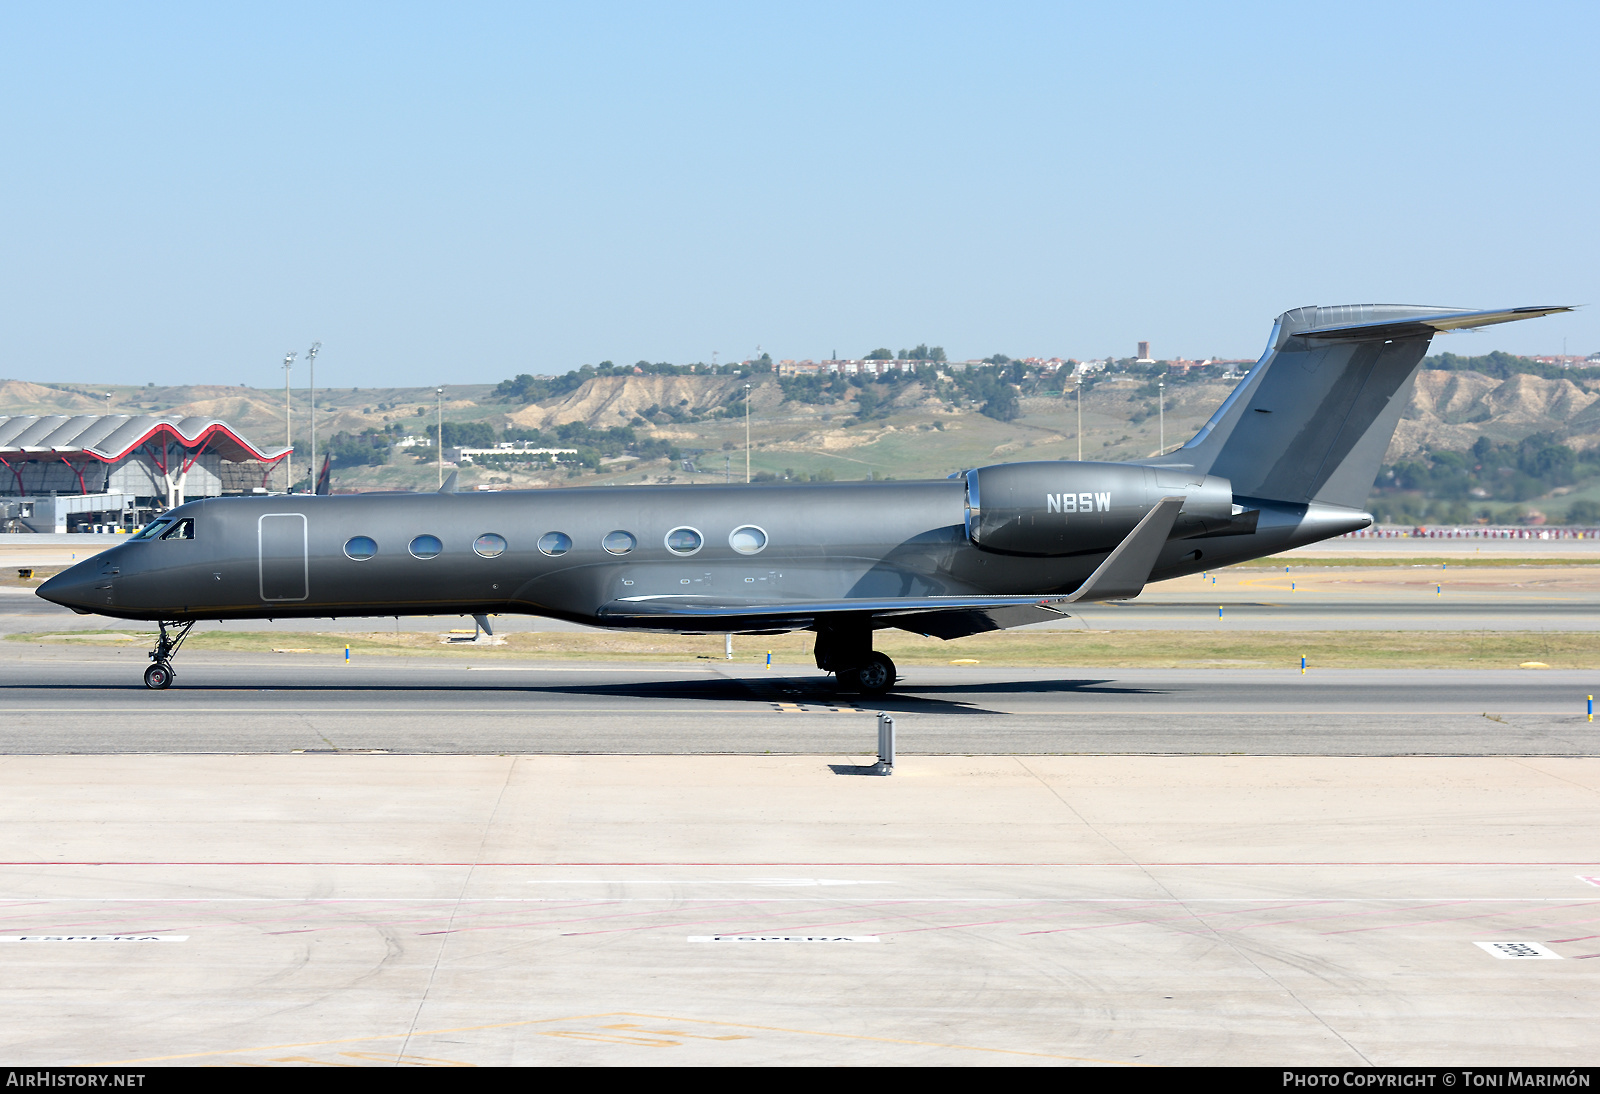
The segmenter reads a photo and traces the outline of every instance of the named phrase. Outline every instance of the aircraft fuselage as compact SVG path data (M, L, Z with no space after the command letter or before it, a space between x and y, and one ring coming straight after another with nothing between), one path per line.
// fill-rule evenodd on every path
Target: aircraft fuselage
M1044 558L986 549L970 539L968 484L958 479L914 482L598 488L446 494L285 495L200 500L166 513L172 528L189 519L191 537L148 538L120 544L52 580L41 594L79 610L123 618L171 620L500 613L534 614L596 625L687 632L772 629L754 619L619 619L605 606L654 598L804 602L989 595L1047 596L1071 593L1104 561L1114 541ZM1150 579L1170 578L1315 541L1365 524L1359 513L1318 513L1320 507L1261 501L1259 522L1251 534L1189 535L1169 540ZM1040 520L1067 522L1060 510L1078 491L1037 491ZM1110 492L1084 490L1085 507L1125 504ZM1127 498L1129 510L1144 511L1146 499Z

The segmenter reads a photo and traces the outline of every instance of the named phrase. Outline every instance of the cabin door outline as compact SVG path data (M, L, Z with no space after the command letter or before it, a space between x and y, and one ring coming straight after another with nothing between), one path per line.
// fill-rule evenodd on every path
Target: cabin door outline
M260 599L265 602L303 601L308 599L309 574L308 553L308 529L305 515L300 513L276 513L261 515L258 520L258 568Z

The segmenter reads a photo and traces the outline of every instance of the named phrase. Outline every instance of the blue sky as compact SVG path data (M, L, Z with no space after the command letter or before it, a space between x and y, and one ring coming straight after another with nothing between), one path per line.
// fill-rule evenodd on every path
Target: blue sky
M486 381L607 360L729 360L763 349L792 358L940 343L953 356L1126 354L1143 338L1161 355L1255 356L1277 312L1304 304L1395 302L1472 306L1597 302L1597 6L1590 4L994 4L502 5L121 3L0 7L4 246L0 375L45 380L275 384L283 351L323 341L318 382L355 386ZM1600 311L1434 341L1454 353L1600 351Z

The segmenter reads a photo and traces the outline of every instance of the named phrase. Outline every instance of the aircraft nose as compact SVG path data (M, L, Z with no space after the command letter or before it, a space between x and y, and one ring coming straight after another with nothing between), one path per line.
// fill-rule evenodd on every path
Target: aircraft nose
M110 576L101 578L100 567L93 559L74 566L46 580L36 591L38 596L81 613L91 613L96 607L103 606L109 602L109 590L97 586L110 586Z

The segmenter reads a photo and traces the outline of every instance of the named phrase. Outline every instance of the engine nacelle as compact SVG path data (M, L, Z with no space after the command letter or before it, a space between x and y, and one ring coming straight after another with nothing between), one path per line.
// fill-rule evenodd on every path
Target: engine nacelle
M981 549L1006 554L1049 557L1108 551L1121 542L1162 497L1183 495L1187 499L1170 537L1177 539L1240 532L1239 507L1233 504L1231 481L1182 468L1089 462L1056 461L1006 464L967 471L967 536Z

